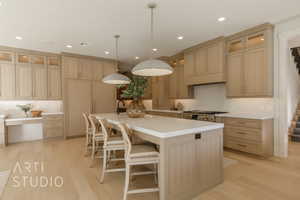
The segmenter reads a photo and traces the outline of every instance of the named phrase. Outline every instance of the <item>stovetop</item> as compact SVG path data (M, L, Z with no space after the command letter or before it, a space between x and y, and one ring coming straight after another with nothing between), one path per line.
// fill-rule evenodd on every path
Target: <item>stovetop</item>
M223 114L228 112L220 111L211 111L197 110L192 110L190 111L184 111L184 113L199 114L209 114L213 115L218 114Z

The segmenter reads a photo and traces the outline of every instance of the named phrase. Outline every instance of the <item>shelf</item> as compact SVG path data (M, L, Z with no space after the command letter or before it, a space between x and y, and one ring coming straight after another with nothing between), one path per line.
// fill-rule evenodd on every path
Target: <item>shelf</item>
M41 65L45 64L45 57L43 56L31 56L31 60L32 64L43 64Z
M0 62L13 62L13 53L9 52L0 52Z
M17 58L17 62L20 63L29 63L29 56L27 55L22 54L18 54Z
M228 53L231 53L239 51L244 49L244 41L242 40L235 40L237 41L232 41L229 45L228 51L230 52Z
M53 57L48 57L48 65L54 65L58 66L59 64L59 58L55 56Z
M264 45L265 41L265 37L264 33L261 33L257 34L247 37L247 48L249 48L259 46Z

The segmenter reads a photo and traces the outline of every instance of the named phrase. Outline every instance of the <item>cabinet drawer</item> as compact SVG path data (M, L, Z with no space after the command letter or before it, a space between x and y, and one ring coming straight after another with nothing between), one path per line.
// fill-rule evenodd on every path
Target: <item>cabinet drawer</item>
M65 125L64 124L62 119L56 120L48 120L48 119L44 121L43 126L46 128L61 128Z
M224 119L225 126L227 125L231 126L240 127L252 128L261 129L262 125L262 122L260 120L250 119L233 118L225 118L225 121Z
M262 154L262 145L253 143L244 142L243 140L237 139L230 137L225 136L224 141L224 146L228 148L245 152L256 154Z
M44 128L45 133L44 133L46 138L58 137L62 137L63 135L63 128Z
M258 142L262 142L262 135L261 130L255 129L250 129L238 127L239 128L235 127L226 126L224 129L224 135L226 136L238 138L246 140L250 140Z

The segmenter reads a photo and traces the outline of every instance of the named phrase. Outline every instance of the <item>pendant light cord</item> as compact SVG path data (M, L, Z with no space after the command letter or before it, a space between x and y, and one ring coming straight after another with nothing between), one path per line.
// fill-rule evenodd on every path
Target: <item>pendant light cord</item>
M119 68L118 64L119 66L119 61L118 48L119 44L118 44L120 36L121 35L116 35L114 36L116 40L115 49L116 47L116 55L117 69L117 73L119 70L118 66Z

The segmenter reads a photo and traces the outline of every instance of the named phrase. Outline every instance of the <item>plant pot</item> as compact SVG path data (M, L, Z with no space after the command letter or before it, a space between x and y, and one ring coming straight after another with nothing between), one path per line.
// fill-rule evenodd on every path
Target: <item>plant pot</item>
M142 102L141 100L132 100L129 104L127 108L127 115L131 118L143 118L145 115L145 107Z

